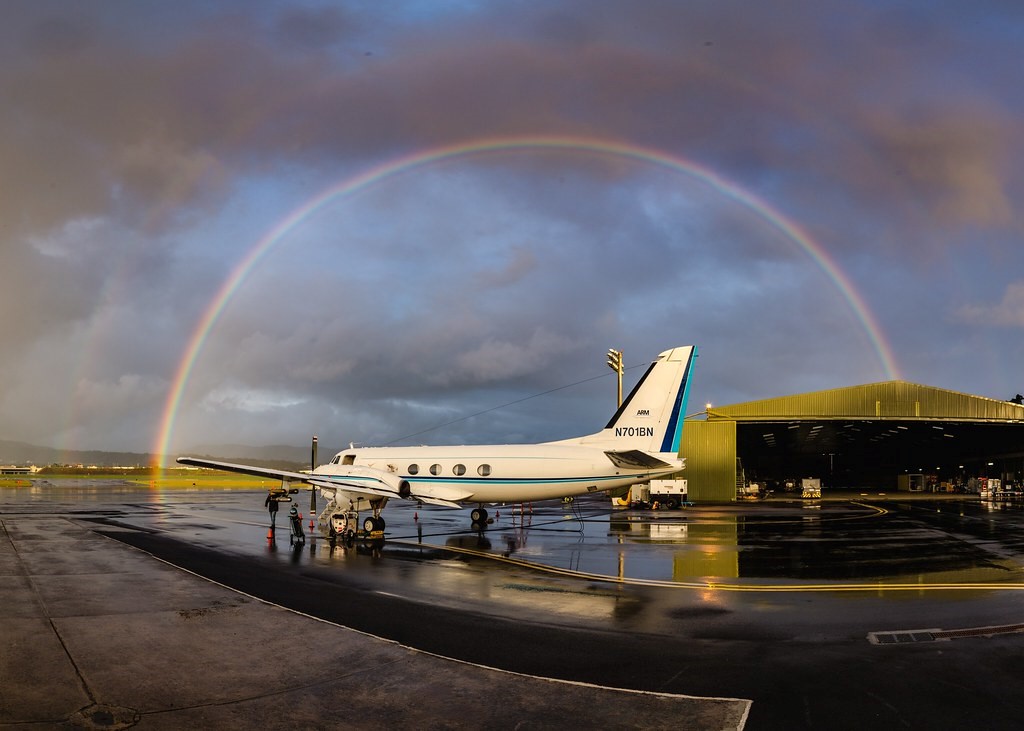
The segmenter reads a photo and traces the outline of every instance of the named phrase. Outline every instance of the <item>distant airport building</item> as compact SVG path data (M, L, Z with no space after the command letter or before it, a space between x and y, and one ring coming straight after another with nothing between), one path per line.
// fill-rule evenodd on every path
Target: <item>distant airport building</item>
M798 487L803 478L819 478L823 488L869 489L886 491L907 490L959 491L973 489L992 477L1005 484L1019 484L1024 478L1024 405L900 381L890 381L709 408L705 419L685 422L681 453L685 458L690 501L697 502L733 501L751 481L780 493L789 484Z

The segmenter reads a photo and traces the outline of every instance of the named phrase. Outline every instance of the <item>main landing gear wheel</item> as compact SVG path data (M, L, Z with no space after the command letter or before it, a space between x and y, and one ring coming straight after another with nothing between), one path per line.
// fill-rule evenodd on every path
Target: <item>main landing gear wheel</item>
M487 509L482 508L476 508L471 511L471 519L473 523L483 525L487 521L488 515Z
M367 533L371 533L379 531L383 532L385 528L385 522L383 518L370 516L364 519L363 524L363 530Z

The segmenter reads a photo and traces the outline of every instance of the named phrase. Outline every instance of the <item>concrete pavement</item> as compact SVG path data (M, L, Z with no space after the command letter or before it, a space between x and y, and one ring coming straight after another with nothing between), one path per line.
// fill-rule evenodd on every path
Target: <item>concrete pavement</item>
M0 729L87 728L363 728L399 725L422 728L615 728L740 729L749 713L749 701L633 692L518 675L437 657L271 605L208 581L89 530L86 524L58 516L21 515L0 519Z

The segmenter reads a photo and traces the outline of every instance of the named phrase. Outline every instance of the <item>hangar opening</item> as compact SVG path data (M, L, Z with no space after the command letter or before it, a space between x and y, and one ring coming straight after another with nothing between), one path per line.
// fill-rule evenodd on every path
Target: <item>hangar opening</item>
M901 381L890 381L709 408L705 420L688 420L684 429L682 454L686 457L690 499L696 501L733 501L744 482L758 482L779 493L787 482L808 478L820 478L823 489L916 489L953 492L973 490L981 479L997 478L1005 485L1020 485L1024 479L1024 405Z

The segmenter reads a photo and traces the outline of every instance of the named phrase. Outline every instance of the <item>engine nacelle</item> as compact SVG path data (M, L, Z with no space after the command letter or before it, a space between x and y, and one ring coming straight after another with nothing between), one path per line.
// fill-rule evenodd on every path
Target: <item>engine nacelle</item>
M340 476L357 476L372 479L382 486L395 492L403 499L409 499L412 493L411 484L394 472L382 470L372 466L354 465L352 466L341 466L332 470L327 474L336 474Z

